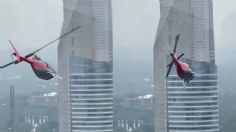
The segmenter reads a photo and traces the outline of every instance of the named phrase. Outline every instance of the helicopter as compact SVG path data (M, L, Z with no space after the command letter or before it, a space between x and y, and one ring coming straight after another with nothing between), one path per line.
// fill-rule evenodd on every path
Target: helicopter
M21 63L21 62L25 62L31 65L31 67L35 75L40 79L45 80L49 80L55 77L62 78L58 76L56 72L53 68L53 67L36 55L36 53L47 47L57 41L65 37L71 33L79 29L80 27L79 25L68 32L62 35L54 40L43 46L35 51L28 54L24 56L21 55L16 49L12 42L9 39L9 42L14 51L11 55L16 57L16 60L13 61L5 65L1 66L0 67L2 69L3 69L11 65L16 64L14 65Z
M173 65L174 63L178 77L184 81L184 85L185 87L187 82L188 83L195 78L195 74L194 73L188 64L185 63L180 61L180 58L184 56L183 52L180 56L177 57L176 52L177 45L180 37L180 35L177 35L175 41L174 49L173 51L169 49L169 55L171 56L172 60L170 64L166 66L168 67L168 69L166 74L166 78L168 78L169 75Z

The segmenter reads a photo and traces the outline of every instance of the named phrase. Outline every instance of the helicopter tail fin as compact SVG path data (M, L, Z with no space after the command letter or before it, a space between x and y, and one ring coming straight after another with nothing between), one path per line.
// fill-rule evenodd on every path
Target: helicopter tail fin
M16 61L15 63L19 63L21 61L21 57L19 53L16 49L11 41L9 39L9 42L12 47L14 51L14 52L11 54L15 56L17 60Z

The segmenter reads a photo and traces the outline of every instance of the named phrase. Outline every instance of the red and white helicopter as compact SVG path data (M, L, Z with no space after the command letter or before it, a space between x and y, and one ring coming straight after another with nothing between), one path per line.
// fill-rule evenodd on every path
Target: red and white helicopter
M13 64L15 64L15 65L21 62L25 62L31 65L32 68L36 76L41 79L45 80L49 80L55 77L59 77L60 78L57 74L55 70L54 70L52 66L51 66L46 62L41 59L41 58L36 55L36 53L50 45L59 40L65 37L71 33L75 31L80 28L80 26L76 26L78 27L74 28L68 32L64 34L52 41L35 51L24 56L20 55L20 54L16 49L10 40L9 41L14 51L12 54L12 55L16 57L16 60L13 61L5 65L1 66L0 67L2 69L7 67Z
M170 55L172 59L171 63L168 65L166 66L169 67L167 72L166 74L166 78L168 78L170 72L173 65L174 63L176 70L177 74L180 79L184 80L184 84L185 86L187 82L188 84L193 78L194 80L195 75L194 73L188 64L185 63L180 61L180 58L184 56L184 54L181 54L181 55L177 57L176 53L175 55L176 50L180 35L177 35L175 41L174 49L173 51L169 49Z

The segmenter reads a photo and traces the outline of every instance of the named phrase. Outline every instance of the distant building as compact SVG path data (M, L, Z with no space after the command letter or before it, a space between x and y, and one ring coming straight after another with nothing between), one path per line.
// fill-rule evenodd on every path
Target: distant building
M123 107L136 107L134 106L143 107L147 107L152 108L153 104L153 96L152 94L148 94L148 95L139 96L135 97L128 97L124 98L124 99L121 104L122 104Z
M130 120L132 121L128 120L118 120L117 128L116 132L130 132L137 131L143 127L144 121L142 120Z
M66 32L80 24L81 28L69 36L61 40L58 48L59 74L64 79L59 82L59 132L113 132L113 65L112 23L111 4L111 0L78 0L74 1L68 0L64 0L64 21L62 33Z
M161 16L156 38L156 41L154 49L155 71L155 98L154 102L155 118L155 132L179 132L202 131L219 132L218 97L217 74L217 68L215 64L214 45L213 22L213 15L212 0L160 0ZM174 66L168 79L165 78L166 70L166 66L170 61L169 57L167 57L168 51L166 47L170 47L172 49L174 44L175 38L177 34L180 34L180 40L177 49L177 54L185 53L183 61L187 62L192 68L195 73L196 71L196 78L192 81L184 89L183 82L177 78Z
M57 104L57 97L58 97L56 92L50 92L52 93L47 93L39 95L35 95L28 98L30 99L27 100L30 105L45 106L56 106Z

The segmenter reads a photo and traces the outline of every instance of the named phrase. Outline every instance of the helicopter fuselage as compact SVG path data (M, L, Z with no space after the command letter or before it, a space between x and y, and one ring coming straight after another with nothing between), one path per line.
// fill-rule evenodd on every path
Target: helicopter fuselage
M38 78L45 80L49 80L53 78L54 78L54 74L56 74L55 70L51 67L45 62L41 60L39 60L33 57L31 58L27 58L20 56L19 55L19 60L16 64L22 61L24 61L31 65L33 71Z
M48 64L43 62L40 62L36 60L31 59L31 63L30 63L33 70L36 76L41 79L45 80L49 80L53 78L54 78L53 74L56 74L55 70L48 66Z
M43 61L38 57L37 58L36 53L49 46L50 45L51 45L57 41L65 37L74 32L80 28L82 27L80 26L78 26L72 29L68 32L65 33L54 40L46 44L40 48L24 56L21 56L19 52L16 49L10 39L9 42L14 51L11 55L14 55L16 58L16 60L14 60L11 62L4 65L0 66L0 69L3 69L14 64L17 64L23 61L29 63L31 66L36 76L41 79L45 80L49 80L55 77L59 77L57 78L62 79L62 77L58 76L53 68L47 63ZM33 56L35 57L32 57Z
M172 60L176 68L176 70L178 77L182 79L186 82L189 82L190 81L195 77L194 74L191 69L189 65L185 63L180 61L176 55L172 52L173 53L170 53L171 58L172 56Z

